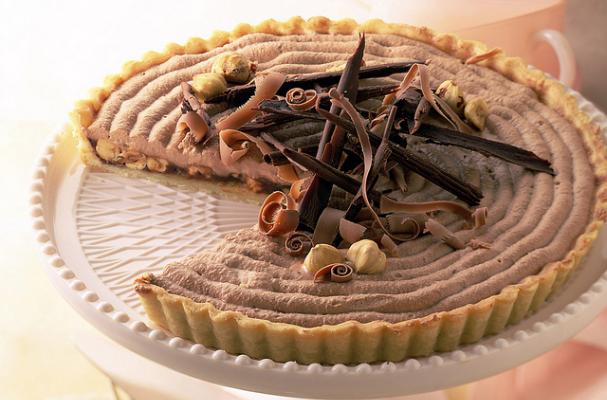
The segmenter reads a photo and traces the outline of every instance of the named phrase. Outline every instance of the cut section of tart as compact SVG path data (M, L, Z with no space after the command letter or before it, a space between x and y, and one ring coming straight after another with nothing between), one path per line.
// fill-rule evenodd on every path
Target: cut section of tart
M165 53L149 53L142 62L129 64L89 101L79 104L73 119L86 164L145 177L159 171L169 183L180 174L203 176L208 179L238 178L259 191L274 190L261 205L258 225L226 236L212 248L168 265L161 274L146 274L138 279L135 288L151 321L176 335L212 347L257 358L327 364L391 361L449 350L499 332L534 311L564 283L586 253L607 216L607 168L605 145L600 133L559 83L484 45L416 27L372 21L361 25L318 17L305 21L295 18L283 24L270 20L256 27L241 25L231 34L218 34L209 41L193 40L184 46L171 45Z

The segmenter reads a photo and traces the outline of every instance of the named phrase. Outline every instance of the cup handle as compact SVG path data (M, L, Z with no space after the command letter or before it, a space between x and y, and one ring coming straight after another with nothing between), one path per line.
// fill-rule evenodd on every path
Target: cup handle
M552 29L545 29L536 33L535 38L540 41L548 43L553 49L557 57L559 64L559 80L567 86L572 86L576 76L576 66L575 55L569 42L565 36L559 31Z

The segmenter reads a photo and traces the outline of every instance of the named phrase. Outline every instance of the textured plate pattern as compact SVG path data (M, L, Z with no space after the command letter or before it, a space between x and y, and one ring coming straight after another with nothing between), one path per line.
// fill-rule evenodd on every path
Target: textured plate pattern
M258 210L256 206L217 198L201 192L186 192L151 182L131 179L107 173L86 173L79 192L75 212L77 230L82 248L93 270L103 283L130 307L143 310L133 288L133 280L144 272L156 272L168 263L206 248L224 234L256 224Z

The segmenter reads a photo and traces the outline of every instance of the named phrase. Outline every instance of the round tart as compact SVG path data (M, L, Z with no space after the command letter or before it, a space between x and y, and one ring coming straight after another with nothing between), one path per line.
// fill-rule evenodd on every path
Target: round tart
M90 166L141 177L162 175L165 182L177 181L179 175L246 181L254 191L292 187L289 195L272 193L260 211L260 225L228 235L211 249L168 265L161 274L140 276L135 287L151 321L176 335L212 347L256 358L326 364L395 361L453 349L499 332L537 309L561 287L590 247L607 215L607 169L605 145L599 131L558 82L483 44L411 26L371 21L361 25L318 17L305 21L297 17L285 23L267 21L258 26L240 25L231 33L218 33L209 40L193 39L184 46L170 45L164 53L148 53L142 61L127 63L122 74L112 77L73 113L74 132L80 140L83 159ZM325 137L327 114L333 104L344 111L332 113L346 143L326 145L340 160L322 154L323 139L337 133L334 125ZM219 58L249 68L250 76L235 83L225 68L215 73ZM356 77L357 102L344 76ZM236 114L248 112L248 118L235 124ZM278 111L258 112L258 108L279 107ZM281 93L289 85L300 92ZM386 139L388 151L379 150Z

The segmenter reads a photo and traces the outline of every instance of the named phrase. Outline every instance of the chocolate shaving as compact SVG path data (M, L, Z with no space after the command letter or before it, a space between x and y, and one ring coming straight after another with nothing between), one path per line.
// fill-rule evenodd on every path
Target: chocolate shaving
M353 222L349 220L344 217L340 219L339 224L339 236L349 243L354 243L364 238L366 232L368 228L360 224Z
M418 104L417 108L416 108L413 121L414 121L414 125L409 131L410 134L414 134L420 127L423 120L429 113L432 108L431 104L428 101L424 96Z
M256 109L263 100L271 99L279 89L285 80L285 75L273 72L255 79L255 94L241 107L223 119L216 123L216 127L218 131L225 129L238 129L245 124L253 119L260 112Z
M188 111L194 111L194 112L198 111L201 107L198 99L194 93L193 89L192 89L191 85L186 82L182 82L180 85L184 99L182 105L182 112L184 113Z
M292 256L299 256L308 253L315 244L312 239L312 238L308 233L300 231L290 232L285 241L285 248L288 254Z
M345 70L338 71L313 73L308 74L288 75L278 94L284 95L288 90L298 87L305 89L314 89L318 91L319 87L328 87L337 84ZM400 73L408 71L412 65L419 64L419 61L404 61L371 66L361 67L357 75L357 79L363 79L389 76L396 73ZM209 103L227 102L230 107L241 105L248 100L248 98L255 93L255 84L245 84L228 88L224 94L215 97L209 100Z
M431 218L429 218L426 222L425 228L424 232L428 232L446 244L455 249L462 249L466 247L466 245L446 227L437 221Z
M380 170L385 166L385 164L391 153L389 146L389 138L396 114L397 108L391 105L389 105L387 109L387 117L383 124L383 129L382 140L375 153L374 159L372 161L372 166L367 177L366 185L365 184L365 179L363 176L363 185L370 187L368 188L373 188L378 179ZM351 220L358 214L364 203L362 190L366 190L362 185L361 188L351 203L346 212L345 219ZM364 148L363 150L363 160L364 158Z
M302 225L309 227L314 226L321 212L328 204L333 184L316 175L312 179L310 186L303 197L299 205ZM341 160L343 148L346 141L346 131L341 127L335 126L327 119L322 133L315 158L326 162L335 168ZM359 73L363 59L365 44L365 35L361 32L356 50L347 61L336 88L330 90L336 91L346 98L356 102L359 80ZM330 113L338 114L340 108L332 103Z
M465 59L465 64L475 64L480 62L491 58L503 52L500 48L494 48L482 54L481 54L469 57L466 61Z
M457 177L437 166L427 161L408 150L398 145L391 141L390 148L392 152L391 158L400 163L403 167L420 175L444 189L452 193L470 205L475 205L479 204L482 194L478 188L468 184ZM338 116L333 115L319 108L317 108L319 113L336 124L342 126L349 131L354 131L355 129L352 122ZM367 131L372 144L377 145L381 142L381 137L374 133Z
M447 211L460 216L469 222L473 222L472 213L470 209L456 202L445 200L422 202L399 202L382 195L380 202L380 213L386 213L401 212L415 214L424 214L435 211Z
M398 256L398 247L396 243L387 235L383 234L380 240L381 244L388 254L395 257Z
M418 73L419 68L419 64L415 64L411 66L411 67L404 77L399 86L396 92L391 94L386 95L383 100L383 105L394 104L407 90L411 85L415 77Z
M372 147L369 139L369 135L364 126L363 119L350 102L349 100L336 90L332 89L329 93L333 101L339 104L346 112L350 117L355 127L363 154L363 162L364 168L360 193L364 203L371 213L373 218L379 226L391 239L401 241L409 240L412 238L394 235L384 225L379 216L373 208L368 196L368 186L370 177L375 179L380 167L386 160L378 157L376 157L377 164L373 159ZM391 108L388 119L387 128L383 136L382 141L378 147L378 152L383 152L388 150L387 141L394 119L396 108ZM384 154L380 154L379 157L384 157Z
M482 249L491 249L492 245L489 243L482 241L478 239L470 239L467 244L467 246L468 246L475 250Z
M326 207L320 215L316 224L313 235L313 240L315 244L323 243L328 244L332 243L339 230L340 221L344 215L344 211L329 207Z
M556 175L549 162L539 157L533 152L505 143L483 138L473 135L464 135L456 131L423 123L415 135L429 139L430 142L440 145L451 145L463 148L477 152L487 156L493 156L513 164L519 165L530 170L547 173L551 175Z
M407 182L405 177L405 173L400 165L396 165L389 171L390 175L398 187L401 191L402 193L407 192L408 188Z
M351 176L330 165L307 154L298 152L290 148L277 140L271 135L266 133L262 133L261 138L271 144L279 150L292 162L330 182L351 194L356 194L360 186L360 182ZM379 193L373 193L377 198L379 200ZM313 231L315 224L309 228Z

